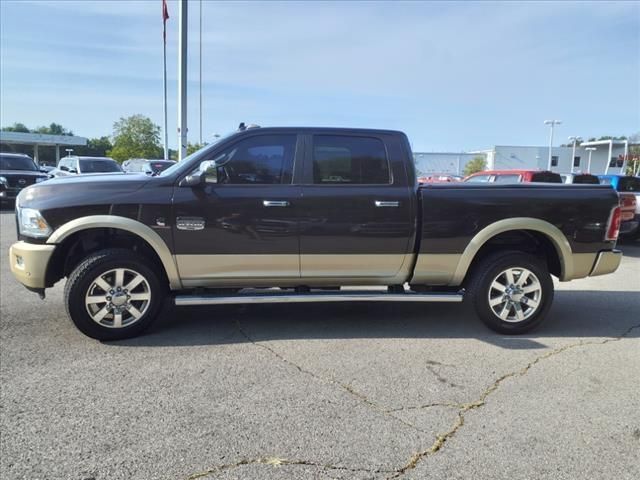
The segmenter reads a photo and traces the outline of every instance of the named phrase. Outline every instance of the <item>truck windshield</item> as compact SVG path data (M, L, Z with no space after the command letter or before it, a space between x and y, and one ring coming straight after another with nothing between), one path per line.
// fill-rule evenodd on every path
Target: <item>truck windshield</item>
M81 173L100 173L117 172L121 172L122 170L119 164L113 160L101 159L93 160L95 159L80 159L80 167Z
M0 170L13 170L32 171L36 171L38 170L34 162L31 158L25 157L17 157L5 155L0 155Z
M618 192L640 192L640 178L632 177L624 177L619 179L618 184Z

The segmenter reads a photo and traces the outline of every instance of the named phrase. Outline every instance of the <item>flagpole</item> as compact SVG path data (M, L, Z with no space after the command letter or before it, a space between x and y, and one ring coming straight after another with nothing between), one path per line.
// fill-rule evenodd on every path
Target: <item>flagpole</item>
M179 134L178 141L178 161L182 160L186 156L187 148L187 67L188 15L188 4L187 0L179 0L179 38L178 61L178 130Z
M166 53L166 40L163 45L163 78L164 100L163 104L164 126L164 159L167 160L169 159L168 143L168 125L167 102L167 76Z
M166 51L166 21L168 17L166 9L166 3L163 2L163 83L164 99L163 104L164 126L163 133L164 131L164 159L169 160L168 135L168 127L167 104L167 74Z
M199 9L200 18L199 19L199 144L202 145L202 0L200 0Z

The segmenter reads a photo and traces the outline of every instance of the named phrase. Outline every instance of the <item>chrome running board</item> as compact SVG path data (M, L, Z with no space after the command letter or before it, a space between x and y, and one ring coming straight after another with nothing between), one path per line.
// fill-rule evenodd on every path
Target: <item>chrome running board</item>
M175 306L214 305L284 303L335 302L449 302L458 303L463 301L463 292L451 293L418 293L414 292L398 293L389 293L377 291L354 291L339 292L312 292L298 293L271 291L256 293L240 293L233 295L176 295L175 300Z

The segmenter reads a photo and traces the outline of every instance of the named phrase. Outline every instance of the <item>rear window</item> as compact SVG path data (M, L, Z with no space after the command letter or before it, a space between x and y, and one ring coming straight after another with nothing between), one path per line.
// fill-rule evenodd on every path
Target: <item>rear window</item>
M378 138L325 135L315 135L313 149L313 184L391 184L391 178L389 164L383 142Z
M122 170L120 166L117 162L111 160L101 159L92 160L86 159L80 160L80 165L81 173L102 173L117 172L121 172Z
M561 176L559 174L551 172L537 172L532 174L531 182L550 183L563 183Z
M5 155L0 155L0 170L12 170L33 171L38 171L34 161L28 157L21 157Z
M598 177L597 177L593 175L575 175L573 181L574 184L598 184L600 183Z
M618 192L640 192L640 178L632 177L621 177L618 182Z

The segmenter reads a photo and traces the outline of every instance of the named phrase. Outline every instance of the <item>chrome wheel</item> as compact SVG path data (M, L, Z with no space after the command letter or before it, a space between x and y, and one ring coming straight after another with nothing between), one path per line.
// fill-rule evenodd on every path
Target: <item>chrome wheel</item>
M537 276L526 268L515 267L505 270L495 277L490 286L488 294L489 305L495 315L502 320L511 323L521 322L527 319L536 312L541 304L542 294L542 286Z
M85 298L85 305L88 313L94 322L102 326L110 328L120 328L129 326L137 322L146 312L150 306L151 296L151 291L149 283L145 277L136 271L125 268L116 268L103 273L93 280L88 289Z

